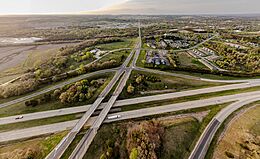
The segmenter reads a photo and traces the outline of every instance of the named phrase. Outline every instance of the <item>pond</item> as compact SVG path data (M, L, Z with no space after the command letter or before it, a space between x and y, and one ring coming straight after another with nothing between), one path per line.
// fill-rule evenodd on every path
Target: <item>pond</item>
M0 38L0 44L22 44L33 43L37 41L42 40L42 38L33 37L27 38L13 38L7 37L9 38L1 37Z

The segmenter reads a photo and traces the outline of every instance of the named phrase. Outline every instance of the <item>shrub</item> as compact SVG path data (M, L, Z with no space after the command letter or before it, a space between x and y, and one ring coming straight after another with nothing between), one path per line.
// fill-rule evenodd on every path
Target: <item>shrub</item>
M128 129L127 138L127 147L128 153L134 157L135 157L136 153L135 147L137 149L138 155L137 153L138 158L146 158L157 159L157 153L161 144L161 136L163 133L163 129L160 125L159 123L151 121L151 122L146 121L134 126L133 126Z
M144 76L141 75L136 78L136 83L139 84L143 82Z
M27 101L26 100L25 105L29 107L30 106L34 107L38 105L39 104L38 100L29 100L31 101Z
M36 89L39 84L39 83L36 79L32 78L28 78L30 79L26 79L18 81L14 83L10 83L6 85L2 86L0 86L0 98L8 98L8 97L21 95L32 91Z
M137 148L133 148L131 151L129 158L130 159L138 159L138 152Z
M225 151L225 155L229 158L234 158L235 157L234 154L230 153L232 152Z
M130 84L127 88L127 92L130 94L134 93L135 88L131 85L133 84Z

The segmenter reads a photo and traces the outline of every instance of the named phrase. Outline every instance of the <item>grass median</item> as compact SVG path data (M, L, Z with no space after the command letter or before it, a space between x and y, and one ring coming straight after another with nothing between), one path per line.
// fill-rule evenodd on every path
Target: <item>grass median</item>
M53 124L61 122L70 121L74 120L79 119L82 117L83 113L76 113L78 114L74 114L59 116L48 118L33 120L22 122L15 123L2 125L0 127L0 133L9 131L22 129L34 127L46 125Z
M120 107L122 108L122 111L129 111L139 109L154 107L158 106L162 106L170 104L180 103L185 102L197 100L201 100L215 97L231 95L243 93L251 92L260 90L260 86L256 87L254 87L242 89L229 90L225 91L215 92L211 93L194 95L192 96L188 96L176 98L155 101L142 103L130 105Z

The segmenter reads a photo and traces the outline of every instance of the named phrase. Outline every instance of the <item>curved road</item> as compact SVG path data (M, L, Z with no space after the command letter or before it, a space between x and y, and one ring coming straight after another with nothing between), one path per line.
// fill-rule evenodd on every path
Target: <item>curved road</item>
M213 118L204 131L201 136L192 152L189 158L190 159L203 159L205 156L212 140L213 140L213 138L218 129L225 120L226 119L234 112L240 108L246 105L260 100L260 94L256 92L255 94L249 97L244 97L240 99L243 99L237 102L233 103L227 107L226 107L223 109Z
M86 74L73 78L50 87L41 91L36 92L26 96L13 100L12 101L0 104L0 108L2 108L15 104L19 103L32 98L43 94L54 90L60 88L62 88L64 86L78 81L92 76L102 74L112 72L114 72L118 69L116 68L112 69L110 69L102 70Z

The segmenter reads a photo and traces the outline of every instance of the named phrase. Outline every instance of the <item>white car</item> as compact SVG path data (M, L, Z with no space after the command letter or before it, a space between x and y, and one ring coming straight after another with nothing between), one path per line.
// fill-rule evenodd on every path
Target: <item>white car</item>
M16 120L23 119L24 116L19 116L14 119Z
M113 115L115 116L110 116L106 118L109 120L111 120L116 119L121 117L121 115Z

